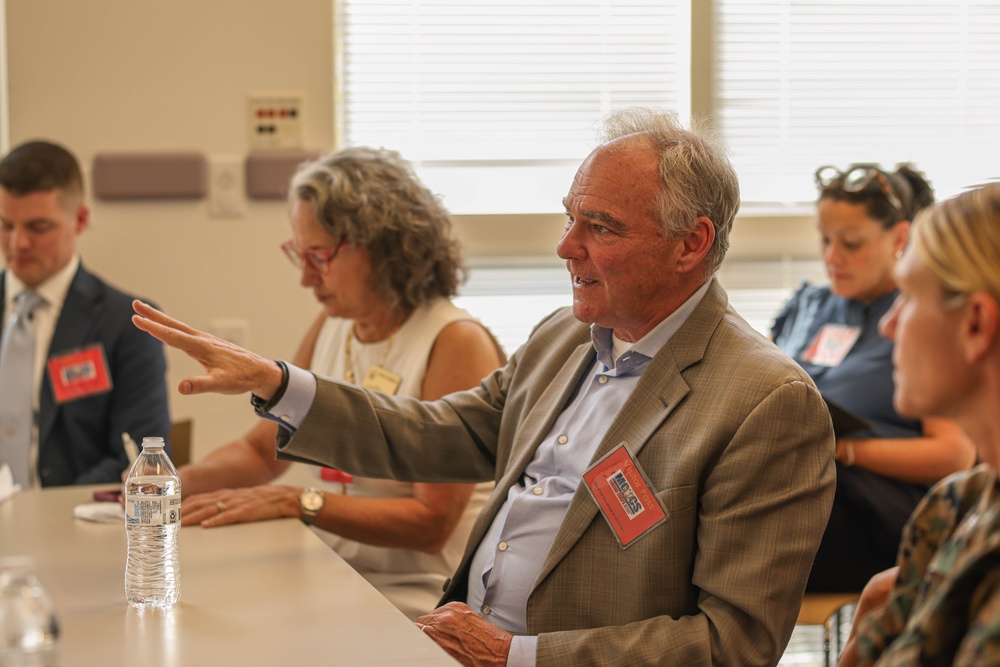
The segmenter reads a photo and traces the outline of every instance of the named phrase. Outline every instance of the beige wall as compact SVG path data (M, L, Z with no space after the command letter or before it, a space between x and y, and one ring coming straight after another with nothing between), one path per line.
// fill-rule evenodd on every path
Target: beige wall
M174 0L165 3L146 0L6 0L8 53L10 139L13 144L39 136L60 141L75 151L87 170L96 152L119 150L200 150L211 159L242 159L247 153L246 101L248 93L293 92L304 94L304 141L307 149L330 149L333 139L333 21L331 0ZM115 203L92 201L93 225L82 237L82 255L88 267L120 286L149 299L198 328L208 328L214 318L247 320L250 347L270 357L290 357L304 329L318 310L308 292L297 287L297 275L279 255L278 245L288 237L283 202L247 202L245 214L237 219L211 218L206 201L179 203ZM488 216L457 219L457 228L471 259L526 254L553 262L553 248L563 225L561 216L510 219ZM245 397L184 397L171 393L174 418L195 418L195 458L254 423ZM814 246L808 220L745 219L736 228L731 256L750 260L786 255L813 258ZM200 368L180 354L168 353L170 386Z
M294 3L241 0L173 0L169 2L123 0L7 0L10 142L45 136L68 145L88 170L95 152L114 150L200 150L211 158L241 158L247 153L246 98L250 92L300 92L305 95L304 136L307 147L327 148L332 142L332 21L330 0L298 0ZM175 203L115 203L92 201L93 225L82 237L81 252L86 265L112 282L148 299L197 327L208 327L212 319L247 319L251 344L264 355L288 357L317 309L308 292L297 287L297 275L279 255L278 245L288 237L283 202L250 203L239 219L210 218L206 201ZM172 415L195 418L195 456L254 422L245 397L183 397L172 392ZM172 351L168 359L171 386L200 367Z

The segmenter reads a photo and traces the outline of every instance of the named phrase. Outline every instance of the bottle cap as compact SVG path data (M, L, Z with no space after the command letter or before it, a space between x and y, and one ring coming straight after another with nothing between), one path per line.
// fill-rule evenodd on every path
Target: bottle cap
M143 438L142 443L142 448L144 449L148 447L164 447L165 443L164 438L159 436L148 436Z

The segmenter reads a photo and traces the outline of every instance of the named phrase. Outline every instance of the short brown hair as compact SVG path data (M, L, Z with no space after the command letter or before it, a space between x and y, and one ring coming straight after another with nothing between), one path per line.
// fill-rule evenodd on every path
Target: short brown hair
M21 196L35 192L59 190L66 194L83 194L83 178L78 162L72 153L60 145L50 142L37 140L24 143L11 150L0 162L0 186L15 196Z

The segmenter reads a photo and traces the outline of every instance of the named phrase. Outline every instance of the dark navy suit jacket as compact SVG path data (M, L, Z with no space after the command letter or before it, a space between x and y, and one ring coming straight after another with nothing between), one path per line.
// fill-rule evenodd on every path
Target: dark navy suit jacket
M122 443L122 433L127 432L138 442L148 435L169 438L170 424L165 376L166 364L162 343L132 325L132 298L85 270L82 263L72 281L56 325L47 358L52 358L99 343L103 346L112 385L111 390L58 404L55 399L51 377L47 368L43 372L39 404L38 429L39 433L38 472L42 487L78 484L119 483L128 462ZM6 271L0 275L0 296L4 293Z

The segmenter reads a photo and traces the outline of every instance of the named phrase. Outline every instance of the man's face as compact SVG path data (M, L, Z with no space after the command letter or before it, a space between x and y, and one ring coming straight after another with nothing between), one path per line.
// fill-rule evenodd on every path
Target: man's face
M79 195L64 195L61 190L37 191L19 197L0 187L0 246L9 270L29 287L36 287L67 265L76 253L78 236L86 225L88 212Z
M660 223L654 212L654 202L660 187L657 152L642 140L623 138L598 148L582 164L564 201L568 219L564 234L557 246L557 254L565 260L572 279L574 316L581 321L613 329L619 338L631 342L637 341L677 308L689 295L680 296L678 272L674 268L683 243L664 239L660 233Z

